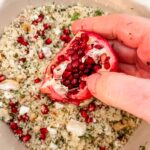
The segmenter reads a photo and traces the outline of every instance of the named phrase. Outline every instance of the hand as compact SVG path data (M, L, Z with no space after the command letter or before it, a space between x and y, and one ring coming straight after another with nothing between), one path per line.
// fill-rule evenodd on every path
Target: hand
M133 114L134 115L145 120L150 123L150 20L145 18L133 16L123 15L108 15L110 16L95 17L82 19L74 22L72 26L73 33L75 33L79 30L84 30L96 32L106 38L110 40L113 47L119 60L119 73L113 72L106 72L99 74L93 74L88 78L87 83L89 89L93 95L102 101L107 104L121 109Z

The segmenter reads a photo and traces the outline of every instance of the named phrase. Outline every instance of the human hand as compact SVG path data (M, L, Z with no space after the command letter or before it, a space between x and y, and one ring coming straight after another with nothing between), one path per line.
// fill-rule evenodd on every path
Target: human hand
M140 17L124 15L108 15L110 16L95 17L78 20L73 23L72 29L75 34L79 30L84 30L96 32L106 38L110 40L110 42L115 50L119 60L119 73L113 72L104 72L100 74L93 74L88 78L87 83L89 89L93 95L105 103L112 106L119 108L139 117L145 120L150 123L150 20Z

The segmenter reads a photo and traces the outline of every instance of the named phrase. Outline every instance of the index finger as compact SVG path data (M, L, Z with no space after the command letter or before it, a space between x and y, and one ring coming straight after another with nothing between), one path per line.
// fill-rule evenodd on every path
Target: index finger
M148 19L140 17L125 15L115 14L117 15L112 15L97 17L83 18L85 19L78 20L73 23L72 28L73 32L75 33L79 30L84 30L91 31L99 33L103 36L109 39L117 39L121 41L127 46L131 47L132 48L137 48L142 40L143 40L145 34L147 34L148 29L149 31L150 22Z

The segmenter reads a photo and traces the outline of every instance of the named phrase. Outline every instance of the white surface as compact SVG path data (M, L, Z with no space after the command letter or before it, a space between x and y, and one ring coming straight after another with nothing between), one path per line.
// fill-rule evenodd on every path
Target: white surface
M145 6L150 8L150 1L148 0L134 0L134 1L139 3Z

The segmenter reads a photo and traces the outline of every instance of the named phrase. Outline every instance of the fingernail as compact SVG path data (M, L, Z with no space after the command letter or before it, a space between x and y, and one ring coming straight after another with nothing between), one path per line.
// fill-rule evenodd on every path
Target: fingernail
M88 88L93 95L97 94L96 93L96 86L98 79L102 76L100 74L96 73L92 75L87 78L87 84Z

